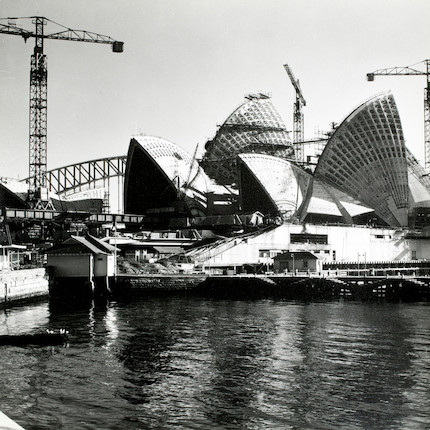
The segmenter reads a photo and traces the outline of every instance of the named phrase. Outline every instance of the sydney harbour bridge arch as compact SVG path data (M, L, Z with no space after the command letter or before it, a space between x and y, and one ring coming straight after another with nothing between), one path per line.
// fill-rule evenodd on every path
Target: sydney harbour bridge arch
M76 198L103 198L106 202L106 208L110 211L119 213L123 212L123 197L124 179L127 156L123 155L86 161L50 170L46 172L46 180L48 190L68 199L72 200Z

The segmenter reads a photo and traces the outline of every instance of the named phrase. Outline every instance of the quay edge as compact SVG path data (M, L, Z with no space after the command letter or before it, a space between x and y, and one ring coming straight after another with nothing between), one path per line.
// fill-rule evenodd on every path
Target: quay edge
M112 293L114 297L129 297L147 295L186 294L192 296L226 299L249 299L272 298L276 299L309 301L328 300L386 301L401 302L430 302L430 278L419 278L396 276L353 276L347 277L260 275L206 275L202 274L182 275L119 275L113 285Z
M129 275L123 274L116 276L112 283L112 292L113 296L131 296L145 294L163 294L186 293L191 292L204 283L208 276L204 274L159 274L137 275Z
M430 302L430 278L405 278L400 276L386 277L328 277L318 276L314 277L304 276L272 276L258 275L256 276L215 276L209 277L194 289L192 293L209 297L225 299L259 299L268 298L288 300L311 301L326 301L335 300L358 301L420 302Z
M300 275L294 276L288 275L270 274L211 275L203 273L193 274L147 274L141 275L121 274L96 283L81 282L76 278L48 279L44 268L23 270L0 274L0 306L10 306L25 301L46 297L56 298L61 296L81 299L95 295L110 296L114 298L154 295L163 296L177 294L213 298L237 299L241 300L267 298L309 301L332 300L382 301L403 302L430 302L430 276L352 276ZM53 289L53 282L57 285Z
M0 306L10 306L24 301L37 299L49 296L49 282L44 268L35 268L33 269L26 269L4 272L0 272Z

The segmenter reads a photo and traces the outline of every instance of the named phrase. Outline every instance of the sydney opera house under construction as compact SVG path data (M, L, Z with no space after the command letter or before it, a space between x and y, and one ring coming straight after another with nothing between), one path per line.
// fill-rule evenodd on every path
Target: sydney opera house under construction
M262 255L274 255L285 250L314 252L329 261L384 260L410 260L430 258L426 243L426 227L430 227L430 177L406 147L399 115L393 95L387 91L364 102L342 121L327 140L315 166L311 166L295 157L295 149L285 125L268 96L261 94L249 95L219 128L214 138L206 143L205 154L200 162L173 143L151 136L136 136L130 142L125 180L125 212L145 214L145 221L154 228L195 227L210 229L228 236L245 226L239 219L260 219L268 229L229 240L230 245L226 246L227 240L201 258L209 264L217 266L217 258L235 264L261 259Z
M199 263L213 267L257 263L283 252L309 252L325 262L341 261L382 260L394 261L430 259L429 238L427 231L430 226L430 177L406 147L399 114L393 95L388 91L365 101L342 121L324 141L319 141L313 158L317 162L309 163L298 155L299 142L292 142L286 126L268 96L264 94L250 94L218 129L213 139L207 142L203 156L200 160L173 143L159 137L140 135L131 139L127 156L124 185L124 213L140 215L143 220L141 228L148 230L193 229L212 232L223 238L187 253ZM3 206L23 207L23 200L1 186Z
M250 96L226 121L219 129L214 139L206 143L206 152L200 163L175 144L153 136L141 136L133 138L130 143L125 181L125 212L145 214L156 224L166 228L173 220L191 222L195 219L219 215L259 212L269 219L275 219L293 223L336 223L348 225L367 225L416 228L430 224L430 178L405 146L400 119L393 96L385 92L365 102L350 114L337 128L328 140L313 173L295 159L294 148L284 124L267 96Z

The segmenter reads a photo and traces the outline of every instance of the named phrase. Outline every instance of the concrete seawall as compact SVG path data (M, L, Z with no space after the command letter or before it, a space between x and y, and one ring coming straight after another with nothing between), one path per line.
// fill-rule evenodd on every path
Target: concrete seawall
M36 269L26 269L0 273L0 305L12 304L16 302L49 295L49 285L44 268L38 268Z
M317 300L336 300L340 299L366 301L378 300L397 301L430 301L430 278L405 278L401 276L374 276L324 277L320 276L246 275L237 275L229 276L222 275L210 276L202 275L122 275L118 276L113 289L114 295L133 295L166 294L178 293L208 297L232 299L248 299L273 298L310 301Z
M206 275L188 275L184 274L178 275L149 274L147 275L118 275L116 279L113 283L113 291L115 295L124 295L153 294L183 292L191 291L204 282L207 277Z
M351 300L366 301L383 300L397 302L407 302L430 301L430 278L405 278L400 276L384 277L330 277L332 278L301 276L284 276L267 276L216 276L208 277L206 281L196 287L193 293L210 297L232 299L248 299L271 298L308 301L323 300Z

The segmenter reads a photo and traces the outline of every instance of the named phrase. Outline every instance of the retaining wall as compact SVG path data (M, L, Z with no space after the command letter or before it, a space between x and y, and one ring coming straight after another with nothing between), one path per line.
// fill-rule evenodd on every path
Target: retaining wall
M4 273L0 273L0 304L13 303L13 302L43 296L47 296L49 293L49 283L44 268L38 268L36 269L29 269L12 271Z

